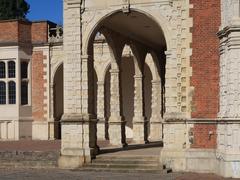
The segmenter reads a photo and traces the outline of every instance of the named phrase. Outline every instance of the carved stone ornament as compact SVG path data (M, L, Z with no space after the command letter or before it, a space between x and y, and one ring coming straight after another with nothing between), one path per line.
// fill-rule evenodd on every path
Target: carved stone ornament
M128 14L130 13L130 0L122 0L122 9L123 13Z

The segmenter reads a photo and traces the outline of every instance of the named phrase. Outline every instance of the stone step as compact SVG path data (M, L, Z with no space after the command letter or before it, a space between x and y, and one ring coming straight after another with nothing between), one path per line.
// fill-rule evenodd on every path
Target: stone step
M21 162L13 161L4 161L0 160L0 168L24 168L22 167L27 168L57 168L58 164L57 165L57 161L19 161Z
M47 152L31 151L33 152L27 151L0 151L0 167L3 168L8 168L6 167L13 168L56 168L58 165L58 159L60 155L60 153L55 151L51 152Z
M4 159L8 160L12 159L17 160L17 159L21 160L22 159L26 160L29 159L33 159L33 157L36 161L38 159L41 160L55 160L60 156L60 152L56 151L45 152L35 151L0 151L0 159Z
M125 168L129 169L130 168L135 169L139 168L146 169L155 169L153 168L159 169L163 169L162 167L157 164L131 164L127 163L123 164L119 163L108 163L104 164L93 162L94 163L85 165L85 167L100 168Z
M98 155L95 160L102 160L100 159L107 160L126 160L130 161L132 160L147 161L157 161L159 160L159 156L150 156L134 155Z
M143 169L138 168L132 169L134 168L128 169L130 168L99 168L93 167L95 168L89 167L84 167L80 169L77 170L84 171L103 172L109 172L126 173L151 173L162 174L171 172L167 169L149 169L141 168Z
M164 168L159 162L159 157L157 156L147 156L121 155L108 155L104 154L106 155L100 155L95 158L97 159L93 159L91 163L87 164L82 168L79 170L88 171L96 171L117 172L124 172L128 173L132 172L147 173L167 173L172 171L169 169L164 169Z
M155 156L97 156L97 158L95 159L93 159L92 163L99 164L136 164L153 164L158 165L159 163L159 158Z
M118 159L100 159L92 161L92 163L99 164L108 164L112 163L119 164L127 164L125 163L134 164L156 164L157 166L158 162L159 161L153 160L134 160Z

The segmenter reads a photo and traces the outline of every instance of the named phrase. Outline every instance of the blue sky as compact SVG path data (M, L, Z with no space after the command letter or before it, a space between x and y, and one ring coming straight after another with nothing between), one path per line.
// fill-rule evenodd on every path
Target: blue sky
M63 18L62 20L63 14L63 0L26 0L30 5L30 11L27 16L28 19L32 21L41 20L48 20L54 22L58 24L62 24L63 22Z

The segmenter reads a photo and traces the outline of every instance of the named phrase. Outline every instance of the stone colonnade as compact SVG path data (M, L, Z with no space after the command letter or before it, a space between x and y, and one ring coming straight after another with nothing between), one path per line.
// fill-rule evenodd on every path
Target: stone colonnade
M144 143L148 141L147 132L147 123L150 123L150 135L149 137L151 141L158 141L162 140L162 88L161 79L159 71L159 59L153 56L153 57L148 59L148 62L146 62L147 48L132 40L127 40L123 37L119 38L120 35L110 31L105 30L104 33L109 49L111 59L110 62L110 115L109 120L110 121L106 122L105 111L105 86L104 78L97 82L97 119L98 117L97 129L98 133L97 134L99 139L105 139L106 135L105 123L108 123L108 131L110 143L113 145L126 145L125 125L126 123L122 114L121 89L121 68L122 70L121 64L123 49L127 43L129 44L133 55L134 67L135 72L134 79L134 115L132 120L133 126L133 141L136 143ZM144 115L144 76L143 71L144 63L147 63L153 76L152 82L152 100L151 104L152 114L149 122L146 121L146 117Z

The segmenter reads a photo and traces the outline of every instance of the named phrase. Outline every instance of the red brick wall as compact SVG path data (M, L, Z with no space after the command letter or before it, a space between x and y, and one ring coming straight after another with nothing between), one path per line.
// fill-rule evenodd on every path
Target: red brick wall
M44 66L43 60L44 58L42 50L37 52L33 52L32 59L32 112L34 120L44 120L44 90L45 92L44 85L44 70L43 72Z
M46 43L48 40L48 23L46 22L35 22L37 23L33 23L32 26L32 42L35 43Z
M194 5L192 10L191 8L190 15L193 19L193 29L192 27L193 39L192 45L193 53L191 59L191 66L193 69L193 74L191 78L191 86L194 86L193 107L192 118L216 118L218 113L219 105L219 41L216 35L218 31L221 21L221 11L220 0L190 0L190 3ZM193 130L194 139L193 148L216 148L216 125L208 124L195 124ZM209 139L209 132L213 132L213 134Z
M216 133L216 125L206 124L196 124L195 123L193 132L194 140L194 141L191 147L194 148L210 148L215 149L216 147L217 136Z
M47 43L48 39L48 22L35 22L33 23L25 21L10 20L8 21L0 21L0 43L5 43L7 42L16 43L18 42L31 44L31 42L34 43Z
M11 42L18 42L18 22L16 21L1 21L0 24L0 43Z
M220 0L190 0L190 1L194 8L191 11L191 15L193 18L193 29L192 27L193 39L192 45L193 53L191 59L191 66L193 69L193 74L191 80L191 85L195 88L194 92L193 103L194 109L192 113L192 118L215 118L217 117L219 102L219 42L218 37L215 35L218 31L221 21Z
M29 43L30 45L31 41L31 23L27 23L22 21L19 21L18 24L19 42L24 43Z

